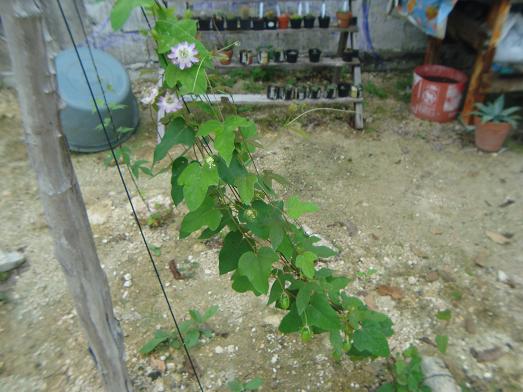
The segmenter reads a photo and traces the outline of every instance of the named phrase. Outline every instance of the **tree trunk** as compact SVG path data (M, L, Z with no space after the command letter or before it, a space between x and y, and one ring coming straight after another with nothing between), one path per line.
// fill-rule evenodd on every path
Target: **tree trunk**
M124 361L123 337L117 321L114 317L109 287L105 274L100 265L82 197L59 120L59 109L54 67L46 47L47 33L44 26L40 2L36 0L1 0L1 12L15 77L29 156L35 172L47 222L54 241L55 256L62 268L80 320L107 391L131 391L132 387Z

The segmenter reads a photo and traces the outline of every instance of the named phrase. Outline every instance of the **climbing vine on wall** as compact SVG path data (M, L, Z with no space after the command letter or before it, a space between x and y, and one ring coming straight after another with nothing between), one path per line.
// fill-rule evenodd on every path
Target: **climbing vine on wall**
M329 333L335 359L346 354L353 359L369 357L386 357L390 354L387 339L393 333L391 320L385 315L371 310L359 299L347 293L348 277L339 276L331 269L318 267L318 261L336 255L330 248L318 245L319 238L306 233L296 220L304 214L318 212L318 206L294 196L281 200L273 189L274 182L284 182L281 177L270 171L259 171L251 155L259 148L256 124L247 118L240 116L232 109L211 103L207 95L211 88L207 73L213 66L214 57L220 56L220 51L209 51L198 39L195 19L176 17L174 10L161 7L153 0L117 0L110 18L114 29L121 28L135 7L142 7L154 15L155 23L150 33L155 42L163 73L161 85L151 90L148 97L153 107L164 112L165 135L154 151L153 163L172 158L169 153L176 144L184 147L184 153L171 159L171 196L176 206L185 203L189 210L181 222L180 239L197 232L202 240L226 232L219 256L219 273L230 275L233 289L240 293L251 292L256 296L268 295L268 304L286 312L278 329L283 333L299 332L303 341L309 341L316 334Z

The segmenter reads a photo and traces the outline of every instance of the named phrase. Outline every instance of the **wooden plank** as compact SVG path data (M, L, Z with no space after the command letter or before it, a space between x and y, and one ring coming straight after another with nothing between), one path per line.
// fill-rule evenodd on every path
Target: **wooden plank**
M491 69L496 47L500 39L503 25L508 15L510 8L510 0L497 0L491 7L488 16L487 21L491 34L485 49L478 54L475 61L470 78L468 91L466 96L462 113L462 119L467 124L471 124L473 119L471 114L474 110L475 104L484 100L485 96L483 92L489 87L482 85L482 78L491 73Z
M83 328L106 390L111 391L132 391L132 386L124 360L123 336L118 323L114 316L110 292L106 276L101 267L78 182L73 167L65 138L62 132L59 117L59 99L55 87L56 83L52 60L46 46L47 32L42 20L42 4L36 0L12 0L0 2L3 23L16 81L27 150L35 173L47 223L54 242L55 257L62 267L76 310L80 324ZM31 331L26 331L30 338Z
M490 74L483 78L482 79L482 87L481 92L482 94L495 93L502 93L519 92L523 91L523 75L511 76L507 77L503 77L496 75Z
M340 58L322 57L318 63L314 63L310 62L308 56L300 56L295 64L286 62L281 63L271 62L269 64L265 64L254 63L249 65L245 65L238 62L237 58L233 59L232 63L228 65L223 65L218 62L214 64L216 68L221 69L246 68L245 69L256 67L267 68L275 67L280 68L304 69L305 68L330 67L335 67L340 68L344 66L352 66L360 64L359 58L349 62L345 62Z
M212 30L206 31L197 31L204 37L210 35L214 35L221 34L234 36L252 32L259 34L267 35L284 34L298 33L313 34L317 34L322 32L326 32L330 33L334 32L347 33L347 36L349 32L354 33L358 32L358 26L354 25L346 28L342 28L335 26L327 28L320 28L318 27L310 28L290 29L292 28L284 29L277 29L269 30L271 29L257 30L237 30L233 31L229 30L216 31Z
M363 98L361 101L354 104L355 112L354 121L354 125L356 129L363 129L364 125L363 104ZM361 67L359 65L354 67L353 80L354 85L361 85L362 81L361 71Z
M297 104L307 104L311 105L328 104L338 104L362 102L363 98L350 98L352 97L328 99L327 98L296 100L298 99L288 100L280 100L282 99L274 100L268 99L265 95L257 94L232 94L232 96L227 94L209 94L208 97L212 103L221 102L234 103L239 105L243 104L262 105L271 106ZM188 102L192 101L192 97L186 96L185 99Z
M425 53L424 64L435 64L439 63L440 58L440 54L443 41L443 40L433 37L429 37L428 42L427 48Z

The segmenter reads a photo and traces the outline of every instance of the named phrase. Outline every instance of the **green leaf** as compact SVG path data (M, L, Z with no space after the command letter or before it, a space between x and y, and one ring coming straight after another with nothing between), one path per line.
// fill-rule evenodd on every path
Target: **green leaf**
M305 311L308 306L313 292L315 287L315 285L310 283L307 283L300 289L298 293L296 298L296 302L297 310L300 315Z
M173 79L180 83L180 88L179 90L181 95L194 94L198 95L207 93L207 78L205 69L200 63L196 63L190 68L182 70L176 67L175 68Z
M205 311L202 317L203 318L203 322L205 322L207 321L217 313L219 309L218 305L213 305Z
M191 318L197 323L202 323L204 322L203 317L198 310L194 309L190 309L189 312Z
M155 148L154 155L153 164L163 159L174 145L181 144L191 147L194 143L195 137L195 131L187 125L182 117L177 117L169 123L166 129L165 134L160 142Z
M362 353L368 352L373 356L389 357L390 352L387 340L380 327L374 324L369 324L354 332L353 337L353 346Z
M161 330L157 330L156 332L155 330L154 338L145 343L140 349L140 353L144 354L148 354L155 350L159 345L167 341L171 336L169 332Z
M237 187L242 202L246 204L250 204L254 196L254 187L257 180L256 176L252 174L247 174L236 178L235 182L235 186Z
M245 384L244 385L244 389L247 390L256 390L262 386L263 382L260 378L255 378L251 380L250 380Z
M442 354L445 354L448 346L448 336L444 335L437 335L435 339L438 349Z
M296 305L292 304L290 309L288 313L283 318L279 326L279 331L285 334L299 331L302 328L303 324L302 318L300 316L297 312Z
M113 30L118 30L123 27L123 26L129 17L133 9L140 6L146 7L150 7L154 4L154 0L117 0L116 4L113 7L111 14L111 23Z
M206 164L202 166L197 162L191 162L184 170L178 178L178 184L183 186L183 194L188 207L191 211L194 210L200 206L205 198L209 187L213 185L217 185L220 182L216 165L210 165Z
M310 301L305 313L309 324L324 330L329 331L340 329L341 325L337 312L332 308L324 294L316 293L310 297Z
M197 134L197 136L202 137L208 136L212 133L216 134L217 130L223 129L223 124L220 122L216 120L208 120L200 125Z
M184 341L187 348L191 348L197 346L199 342L200 333L198 329L192 329L190 330L184 334Z
M233 283L232 284L232 288L236 291L242 293L249 291L251 291L257 296L261 295L262 293L255 289L254 287L247 277L247 276L242 275L238 270L233 273L232 279Z
M273 249L278 249L284 238L285 234L284 230L281 223L276 221L275 221L270 225L269 234L269 238Z
M309 202L301 202L297 196L292 196L287 200L286 205L286 209L288 214L291 218L296 219L303 215L303 214L311 212L315 212L319 210L318 206L316 204Z
M307 278L312 279L314 278L315 272L314 263L317 257L314 253L308 251L300 255L297 256L295 264L302 272Z
M207 196L199 208L188 213L183 219L180 230L180 238L185 238L195 231L205 226L209 227L211 229L217 228L220 223L222 216L220 210L216 207L213 199L209 196Z
M224 126L216 129L215 133L216 137L214 143L215 147L223 158L228 167L229 166L232 158L235 147L235 133L233 129Z
M396 390L393 383L387 383L382 385L375 391L378 392L396 392Z
M282 294L284 290L285 281L283 277L283 273L279 270L276 278L275 281L274 281L270 291L268 300L268 304L271 304L275 302L279 299Z
M176 206L178 206L183 200L183 187L178 184L178 179L181 173L184 171L188 164L188 159L182 156L174 160L172 164L171 187L171 196Z
M231 185L235 185L235 181L237 177L248 174L248 172L240 161L237 154L233 152L233 156L228 167L222 157L216 157L216 165L217 165L220 178L228 184Z
M238 380L234 379L227 384L227 386L231 392L243 392L243 384L239 381Z
M233 231L228 233L224 240L222 248L219 254L219 273L222 274L235 270L238 266L238 261L242 255L252 250L252 249L248 242L239 231Z
M268 279L272 269L272 264L278 260L278 256L271 248L263 247L265 248L260 248L257 255L252 252L247 252L240 257L238 264L238 270L242 275L246 276L257 291L266 294L269 288L269 284Z
M437 312L436 316L439 320L448 321L451 319L451 310L449 309L448 309L441 311Z

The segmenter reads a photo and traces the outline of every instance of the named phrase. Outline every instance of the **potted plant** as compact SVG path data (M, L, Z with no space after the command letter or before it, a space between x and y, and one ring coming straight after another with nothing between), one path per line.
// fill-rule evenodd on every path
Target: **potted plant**
M336 12L336 16L338 23L338 27L343 28L348 28L349 26L352 15L351 11L346 11L340 10Z
M337 88L336 84L330 84L326 87L325 92L325 97L329 99L334 99L336 95Z
M476 105L477 111L473 112L475 116L475 143L477 148L483 151L490 152L497 152L502 146L512 127L516 126L521 117L515 113L521 109L521 107L515 107L505 108L505 97L502 95L494 101L486 104L478 103Z
M251 11L249 7L247 6L242 6L240 9L240 28L243 30L250 30L251 28L251 24L252 20L251 15Z
M253 17L252 19L253 29L256 30L261 30L265 29L265 19L262 17Z
M289 21L290 19L288 14L286 13L282 13L278 18L278 25L279 29L287 29L289 25Z
M313 85L309 90L309 97L312 99L319 99L321 96L321 87L319 86Z
M219 44L218 49L218 55L219 60L222 65L227 65L231 64L233 55L233 46L234 48L233 42L229 41L230 40L226 40L221 44Z
M338 97L342 98L347 97L348 97L351 89L351 85L349 83L341 82L339 82L337 87Z
M342 60L346 62L351 62L353 59L353 53L354 53L352 48L345 48L343 52L342 53Z
M277 24L278 20L274 11L270 10L265 14L265 22L266 28L271 30L276 29L277 29Z
M238 20L239 20L238 16L235 15L231 13L228 13L226 16L226 29L230 31L234 31L238 30Z
M202 31L209 31L211 28L211 18L207 15L203 13L198 17L198 22L199 30Z
M309 58L310 62L314 63L318 63L320 61L321 51L322 50L315 48L311 48L313 49L309 49Z
M313 28L314 26L315 17L313 14L309 13L310 14L306 14L303 18L304 27L307 28Z
M224 29L224 15L222 12L218 12L220 13L215 14L212 19L213 29L216 30L223 31Z
M290 63L296 63L298 59L299 53L299 51L294 49L288 49L290 50L286 50L285 55L286 53L287 62Z
M277 48L272 51L272 57L275 63L282 63L286 60L285 51L282 49L281 48Z
M285 86L283 90L283 99L286 100L291 100L295 98L295 90L294 86L290 85Z
M267 90L267 98L273 100L280 98L280 87L276 85L268 85Z
M322 28L328 28L330 24L330 16L320 16L318 17L319 27Z
M299 15L295 13L293 13L292 15L291 13L290 20L291 28L296 29L302 28L301 27L301 26L303 18Z

